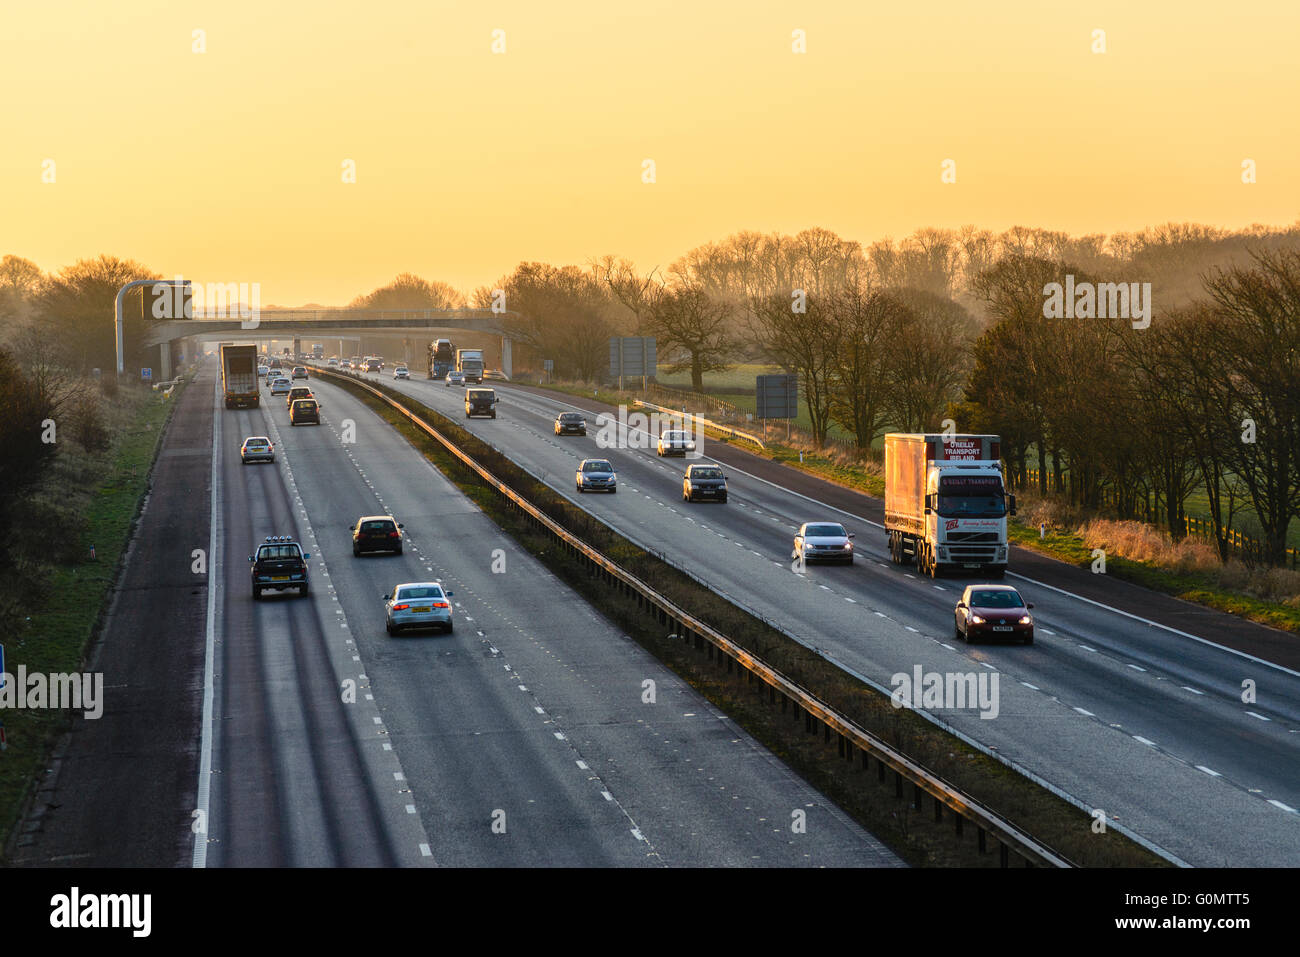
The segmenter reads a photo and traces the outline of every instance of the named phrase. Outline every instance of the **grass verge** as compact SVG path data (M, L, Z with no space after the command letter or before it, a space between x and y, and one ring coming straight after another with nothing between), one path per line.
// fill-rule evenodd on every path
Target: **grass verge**
M564 527L678 604L930 771L1082 866L1161 866L1166 862L1113 830L1094 834L1092 817L910 711L894 708L888 698L651 554L635 546L534 478L453 422L406 395L379 388L416 412L485 468ZM913 864L933 866L992 866L997 856L979 854L972 826L967 826L962 840L954 839L952 817L938 822L912 805L909 787L899 793L891 776L879 782L875 762L869 772L826 744L819 726L810 732L795 714L770 706L765 684L748 682L669 634L630 599L591 575L585 566L483 483L478 475L394 411L340 376L341 382L407 439L523 547L830 798Z
M57 563L51 568L43 599L31 607L19 633L5 639L5 667L12 675L21 663L29 673L71 673L83 670L87 650L106 610L110 588L120 572L121 562L145 495L160 440L180 392L179 388L169 400L153 392L132 388L119 392L112 443L102 457L102 469L93 473L101 481L89 483L85 488L62 488L58 491L70 498L85 497L78 527L60 529L59 534L79 537L81 559ZM31 786L38 786L57 738L70 725L72 714L52 709L0 710L9 748L0 755L0 848L6 848ZM96 558L88 557L93 544Z

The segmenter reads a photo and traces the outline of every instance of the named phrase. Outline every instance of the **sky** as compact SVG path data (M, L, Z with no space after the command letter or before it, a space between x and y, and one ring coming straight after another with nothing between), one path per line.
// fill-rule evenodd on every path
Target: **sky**
M262 305L343 304L407 271L472 291L528 260L580 265L609 252L646 268L667 265L688 250L743 229L792 233L818 225L865 244L930 226L1000 229L1023 225L1083 233L1130 231L1167 222L1288 225L1300 219L1299 3L995 1L892 4L818 0L673 2L276 2L73 2L6 3L0 13L0 130L0 248L51 270L104 253L137 260L161 274L206 282L259 282ZM1246 160L1254 161L1255 183L1242 182Z

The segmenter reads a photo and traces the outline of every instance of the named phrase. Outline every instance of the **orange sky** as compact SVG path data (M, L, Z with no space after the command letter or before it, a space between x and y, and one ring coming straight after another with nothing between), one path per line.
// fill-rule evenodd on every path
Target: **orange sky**
M1078 233L1129 230L1169 221L1290 224L1300 218L1300 75L1293 50L1300 35L1300 4L1197 2L949 2L885 5L856 2L427 2L47 2L6 4L0 33L4 142L0 155L0 248L51 269L109 252L202 282L260 282L263 304L343 303L407 270L472 291L529 258L565 265L613 251L649 268L739 229L794 231L820 225L866 243L926 226L1040 226ZM1242 184L1241 162L1256 161L1258 183ZM939 181L944 159L956 161L957 183ZM657 183L642 183L642 161L655 160ZM1093 29L1105 30L1106 53L1092 53ZM791 52L795 29L806 31L806 54ZM505 53L492 53L493 29L505 30ZM356 183L342 183L342 163L356 162ZM193 52L195 30L205 30L206 53ZM54 183L41 182L45 160L54 160Z

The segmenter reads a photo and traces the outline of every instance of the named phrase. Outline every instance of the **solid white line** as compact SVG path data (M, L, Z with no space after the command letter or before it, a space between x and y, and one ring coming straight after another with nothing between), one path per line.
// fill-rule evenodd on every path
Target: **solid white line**
M220 570L218 529L221 523L220 502L220 446L221 420L217 406L221 380L219 375L214 385L213 404L213 428L210 505L211 509L210 542L208 557L208 598L205 639L203 700L201 728L201 744L198 774L197 805L206 826L204 833L194 835L192 866L196 868L206 868L207 842L213 824L210 809L210 782L211 778L214 678L215 616L218 574Z
M1199 765L1194 766L1199 770L1213 777L1218 777L1222 775L1218 772L1205 766Z
M1040 690L1038 687L1027 682L1021 681L1020 683L1024 686L1031 689L1036 691Z
M1206 693L1197 689L1188 686L1181 686L1183 690L1188 690L1188 691L1198 695L1203 695Z
M1082 708L1077 706L1072 709L1085 716L1095 716L1093 713Z
M1247 710L1245 713L1260 720L1265 721L1271 721L1271 719L1267 717L1252 711Z
M1269 799L1268 803L1280 809L1290 813L1297 813L1295 808L1293 808L1281 802L1274 799Z
M1155 742L1138 735L1133 735L1134 739L1144 744L1152 747L1156 746Z
M1141 667L1134 664L1128 664L1127 667L1140 672L1146 672L1147 669Z

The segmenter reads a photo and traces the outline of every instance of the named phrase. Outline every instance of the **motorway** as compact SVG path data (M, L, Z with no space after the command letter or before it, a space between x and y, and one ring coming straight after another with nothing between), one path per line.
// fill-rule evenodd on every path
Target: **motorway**
M195 843L195 864L210 866L901 866L900 860L521 550L402 438L348 392L318 379L311 382L322 405L322 425L291 427L283 400L264 391L260 409L225 410L210 377L200 383L213 391L213 543L207 710L198 791L210 832ZM438 579L455 594L455 633L386 636L381 596L399 582ZM272 592L260 603L251 598L247 557L266 535L294 535L311 557L312 592L307 598ZM405 554L352 557L349 530L359 515L388 512L406 525ZM260 433L276 442L277 463L243 466L237 453L243 437ZM798 810L807 817L804 833L791 828Z
M598 448L592 402L494 383L500 397L497 420L465 420L461 390L423 377L396 383L387 375L366 377L404 392L443 412L638 544L662 554L734 601L781 626L851 670L887 689L895 673L997 671L1001 676L1000 714L990 721L973 709L936 712L931 716L980 745L1179 860L1195 866L1294 866L1300 858L1300 679L1298 672L1159 626L1080 594L1009 576L1035 606L1038 639L1031 647L985 644L970 647L953 638L953 607L964 584L960 579L930 580L889 562L884 532L860 508L846 514L753 475L760 460L727 447L730 502L687 505L681 499L681 460L660 460L652 448ZM858 535L854 567L813 567L797 575L790 564L791 538L800 522L822 518L842 521ZM585 456L609 457L619 474L619 495L576 495L573 484L574 465ZM577 408L589 413L589 437L556 437L551 428L556 413ZM1218 631L1256 629L1225 615L1197 612ZM1257 700L1243 700L1243 682L1254 682Z

